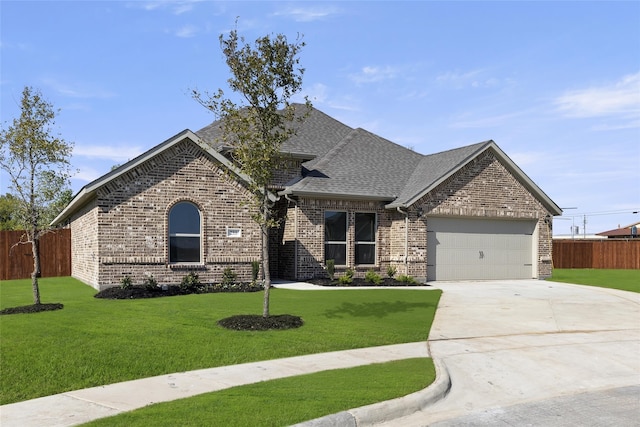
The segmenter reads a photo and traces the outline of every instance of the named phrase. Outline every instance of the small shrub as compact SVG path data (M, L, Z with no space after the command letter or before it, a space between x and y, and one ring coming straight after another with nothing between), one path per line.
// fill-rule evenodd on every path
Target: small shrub
M158 286L157 280L152 276L154 275L148 275L145 279L144 283L143 284L146 289L150 291L152 291L157 290Z
M198 274L194 272L190 272L185 276L184 276L181 282L180 286L181 290L189 292L194 292L199 290L203 287L200 282Z
M347 285L351 284L353 282L353 278L354 272L352 269L348 268L345 272L343 276L340 276L338 280L340 284Z
M383 282L382 281L382 277L377 273L373 270L368 270L365 275L365 281L371 283L378 285Z
M233 270L231 267L228 267L223 270L223 275L222 279L221 284L227 286L232 285L236 283L237 275Z
M401 275L396 279L400 282L406 283L409 284L418 284L417 280L411 276L405 275Z
M251 265L252 267L252 282L257 282L260 269L260 262L258 261L252 261Z
M128 275L124 275L120 280L120 287L123 289L131 289L133 286L131 277Z
M397 272L397 268L395 266L391 265L390 264L387 268L387 275L389 278L393 278Z
M326 261L326 267L328 275L331 280L334 280L335 272L335 261L334 259L330 259Z

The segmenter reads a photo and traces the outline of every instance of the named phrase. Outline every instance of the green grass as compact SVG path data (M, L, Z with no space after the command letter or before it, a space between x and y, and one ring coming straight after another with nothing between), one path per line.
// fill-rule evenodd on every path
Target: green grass
M616 289L640 293L640 270L622 269L618 270L604 269L554 269L552 276L549 280L559 282L570 283L601 287Z
M313 291L272 290L271 313L300 315L306 323L301 329L283 331L247 332L230 331L216 325L217 320L236 314L261 314L262 293L236 294L231 293L192 295L142 300L106 300L93 298L95 290L71 278L49 278L41 280L42 303L61 302L65 308L58 311L0 316L1 347L0 403L4 404L77 389L169 373L321 352L426 340L440 296L440 291L383 289L377 290ZM0 308L32 304L30 280L0 282Z
M120 426L134 427L139 426L216 426L237 427L283 426L406 395L424 388L435 380L435 371L431 358L420 358L323 372L248 385L171 402L154 405L113 417L103 419L87 424L94 427L103 426L115 427Z

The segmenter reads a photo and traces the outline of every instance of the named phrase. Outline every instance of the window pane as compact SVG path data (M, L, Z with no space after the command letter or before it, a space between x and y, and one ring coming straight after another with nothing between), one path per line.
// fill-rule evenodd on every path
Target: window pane
M347 262L346 257L346 244L325 244L325 262L330 259L332 259L335 261L335 265L346 265Z
M173 263L180 262L200 262L201 258L200 213L196 206L189 202L180 202L173 206L169 213L169 262Z
M355 248L355 260L356 264L366 264L375 265L375 244L357 244Z
M346 233L347 217L346 212L341 212L325 211L325 241L342 241L346 242Z
M200 237L170 237L170 262L200 262Z
M355 236L356 242L375 242L375 233L376 213L355 213Z
M172 207L169 216L169 233L174 234L178 233L185 234L200 234L200 215L198 209L194 204L187 202L181 202Z

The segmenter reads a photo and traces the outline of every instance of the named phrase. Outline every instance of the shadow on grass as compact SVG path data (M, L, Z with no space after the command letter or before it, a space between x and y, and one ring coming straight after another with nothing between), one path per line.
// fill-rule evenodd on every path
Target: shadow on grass
M402 301L384 302L360 303L359 304L346 302L335 308L330 310L326 310L324 314L327 318L341 318L346 316L355 317L370 317L383 318L391 314L410 311L411 310L429 308L435 305L427 303L413 303Z

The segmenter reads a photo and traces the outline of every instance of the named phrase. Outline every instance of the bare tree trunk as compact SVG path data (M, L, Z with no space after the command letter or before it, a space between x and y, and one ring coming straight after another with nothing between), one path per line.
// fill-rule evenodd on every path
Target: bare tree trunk
M37 231L34 231L31 237L32 251L34 263L34 269L31 276L32 280L32 288L34 301L34 305L38 305L41 304L39 288L38 279L40 272L40 260L39 243L37 235Z
M269 317L270 289L271 285L271 281L269 265L269 227L265 224L261 225L262 231L262 250L264 282L264 287L263 312L262 316L265 318Z

